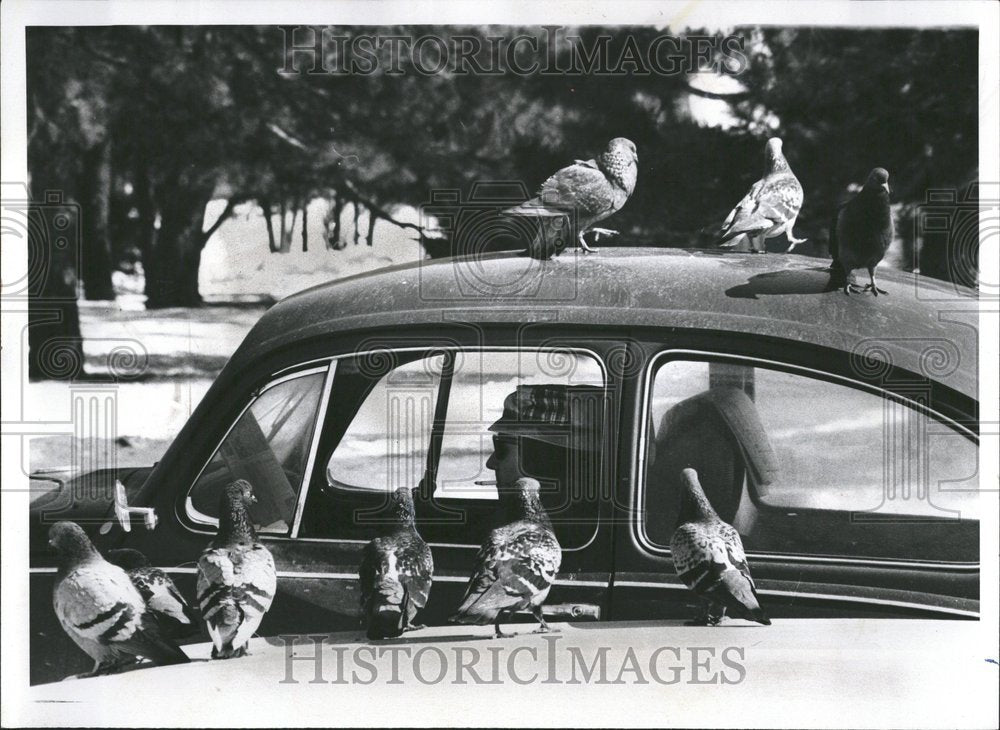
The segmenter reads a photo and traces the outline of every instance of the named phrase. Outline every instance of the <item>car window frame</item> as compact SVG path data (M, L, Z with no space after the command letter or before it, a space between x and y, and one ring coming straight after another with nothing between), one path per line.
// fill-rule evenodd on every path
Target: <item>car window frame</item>
M237 424L263 394L284 383L301 378L320 374L324 375L321 391L313 424L309 448L301 482L297 488L295 512L291 523L284 534L275 532L261 532L259 537L272 539L291 538L297 530L304 501L304 497L315 460L318 446L319 427L327 408L336 367L337 358L325 358L321 360L313 360L276 371L263 385L253 390L246 399L245 404L231 421L223 434L184 492L183 511L184 521L204 529L188 529L194 532L212 534L218 529L219 520L196 510L191 499L191 493L212 460Z
M181 523L187 531L198 534L213 535L217 529L218 519L205 516L209 521L197 521L191 514L188 498L191 490L234 427L261 394L282 382L326 370L326 374L313 428L312 441L297 498L296 507L291 526L285 534L273 533L260 533L261 540L352 545L366 545L370 540L353 538L299 537L306 502L315 474L316 462L322 430L327 412L338 361L342 359L369 356L390 350L397 353L425 352L430 353L465 350L515 352L529 350L533 352L562 352L589 356L598 363L605 389L612 388L611 374L604 357L594 348L581 345L556 344L492 345L481 342L473 345L457 344L442 345L429 343L425 346L382 347L354 350L285 366L271 373L266 381L247 396L245 404L233 418L184 492L180 504ZM593 532L587 541L576 547L565 548L563 552L578 552L586 549L598 538L604 505L599 503ZM605 461L616 458L618 448L609 435L605 440L601 458ZM450 543L428 542L431 547L447 548L480 549L479 543ZM619 414L611 412L604 414L607 421L615 420Z
M937 421L973 442L979 448L979 435L962 423L934 409L886 388L814 367L773 360L768 358L712 349L667 347L653 353L643 369L640 384L638 434L633 462L635 474L630 524L633 541L647 554L657 557L673 557L669 546L662 546L650 539L646 531L644 510L647 469L647 453L650 434L652 391L656 373L665 363L678 360L706 362L731 362L774 370L841 385L887 398ZM927 570L965 571L974 572L980 570L980 561L962 562L865 557L812 555L803 553L788 553L747 551L747 557L755 561L774 562L802 562L916 568Z

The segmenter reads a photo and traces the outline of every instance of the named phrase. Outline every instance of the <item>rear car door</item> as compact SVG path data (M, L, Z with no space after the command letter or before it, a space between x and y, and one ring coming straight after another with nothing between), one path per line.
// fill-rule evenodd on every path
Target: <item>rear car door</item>
M796 347L781 348L781 362L768 353L749 354L730 343L722 346L702 340L685 347L645 342L647 368L634 393L633 461L636 471L625 516L629 526L617 533L614 618L693 617L699 602L675 575L669 547L679 508L678 474L686 465L695 467L717 512L740 531L763 605L775 617L894 617L977 618L979 590L978 437L966 424L936 412L929 383L898 372L893 376L838 369L843 359L835 353L802 352L803 364L796 364Z

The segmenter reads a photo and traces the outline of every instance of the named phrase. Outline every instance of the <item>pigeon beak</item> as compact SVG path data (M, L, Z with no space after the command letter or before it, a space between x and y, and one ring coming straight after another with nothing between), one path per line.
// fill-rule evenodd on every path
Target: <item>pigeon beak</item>
M887 194L891 193L891 191L887 182L883 183L881 187L885 190Z

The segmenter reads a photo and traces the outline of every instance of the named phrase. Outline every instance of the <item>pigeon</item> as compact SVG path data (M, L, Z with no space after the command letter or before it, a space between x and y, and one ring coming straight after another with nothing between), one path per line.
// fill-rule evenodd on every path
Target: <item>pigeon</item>
M106 561L94 546L81 527L74 522L58 522L49 529L49 542L59 554L59 566L53 593L53 606L59 622L72 640L96 662L90 676L114 672L145 657L157 665L181 664L189 661L187 655L175 644L163 636L158 622L123 569Z
M595 241L602 235L618 235L616 230L592 227L621 209L634 190L637 177L637 155L635 143L625 138L620 137L611 140L603 153L591 160L576 160L573 164L559 170L545 181L535 197L517 206L503 211L503 215L538 218L540 229L527 250L532 258L546 260L564 251L571 233L570 220L575 224L577 242L586 254L596 250L588 246L584 236L589 231L595 233Z
M368 639L394 638L409 630L423 628L412 623L416 613L426 605L432 583L433 565L431 550L418 533L414 523L415 514L412 491L405 487L397 490L391 497L392 522L384 534L370 541L364 549L359 572L362 605L367 626Z
M721 520L712 507L702 488L696 470L686 467L681 474L683 491L679 525L671 539L671 549L675 568L682 581L696 593L709 601L705 616L689 623L693 625L718 625L728 610L730 615L767 625L771 624L760 605L739 534L735 528Z
M736 245L735 237L746 235L749 239L751 253L765 253L765 239L785 234L790 244L788 252L807 240L794 238L793 229L803 202L803 189L791 170L782 152L782 141L778 138L770 138L766 144L764 176L753 185L747 194L730 213L724 223L716 243L722 247L732 247Z
M243 656L247 653L248 643L273 601L277 585L275 564L270 551L259 542L247 510L248 506L257 502L249 482L241 479L228 485L221 496L219 530L216 538L198 559L197 601L213 645L212 658L224 659Z
M198 629L197 615L183 597L170 577L161 569L152 567L144 554L135 549L114 549L107 552L108 561L124 569L145 602L148 609L155 614L164 633L172 638L178 638L190 635Z
M561 550L550 521L539 499L540 482L529 477L516 480L511 494L500 494L512 521L493 530L477 555L475 569L460 607L450 620L457 623L483 625L493 622L496 638L511 636L502 632L500 626L503 615L529 609L540 623L539 633L550 630L540 610L554 582L561 563Z
M888 172L882 168L874 168L869 174L861 191L838 210L831 225L829 241L829 247L833 260L831 267L833 284L838 287L842 285L846 295L870 290L874 296L888 293L876 286L875 269L893 240L893 224L889 199ZM862 288L851 281L852 271L858 268L866 268L871 282Z

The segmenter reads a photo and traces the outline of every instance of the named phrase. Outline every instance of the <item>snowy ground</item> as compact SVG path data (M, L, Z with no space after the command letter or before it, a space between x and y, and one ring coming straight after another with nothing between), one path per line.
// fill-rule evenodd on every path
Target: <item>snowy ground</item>
M348 206L342 215L345 249L337 251L326 249L322 223L327 210L327 201L316 199L309 205L309 251L302 252L301 215L293 228L292 249L288 254L270 254L264 219L259 208L249 204L238 207L233 216L221 226L204 249L199 284L206 307L145 311L142 275L130 276L117 272L113 280L118 294L116 302L79 302L86 372L97 376L119 375L113 385L47 381L27 384L24 395L24 411L30 421L47 423L50 431L65 422L65 433L30 438L22 459L25 471L67 465L81 457L84 440L90 448L118 440L113 452L119 466L150 465L158 459L243 338L271 302L314 285L382 267L422 259L425 253L411 232L379 221L373 247L366 246L367 212L360 215L361 244L353 245L353 210ZM89 390L113 391L114 415L99 434L71 417L72 394ZM419 211L407 207L393 213L400 221L419 222ZM206 211L206 226L211 224L224 208L224 201L214 201ZM281 223L275 215L274 224L276 235Z

